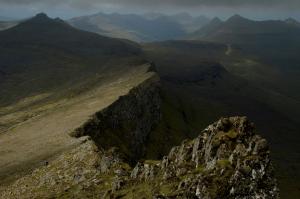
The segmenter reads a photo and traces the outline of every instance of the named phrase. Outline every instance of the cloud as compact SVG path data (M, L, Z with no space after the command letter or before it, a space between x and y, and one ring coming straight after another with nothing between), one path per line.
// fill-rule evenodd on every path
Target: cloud
M51 16L56 17L58 16L64 18L89 14L100 12L140 13L149 12L161 12L166 13L185 12L189 12L196 15L200 13L209 16L220 16L224 18L236 13L248 16L254 18L283 18L290 16L300 19L300 0L0 0L0 11L1 15L10 16L14 16L20 18L26 16L28 17L42 11L47 13Z
M91 8L95 6L107 5L116 6L128 7L132 6L137 7L154 7L158 6L185 7L220 7L238 7L242 6L269 7L293 8L300 8L300 0L63 0L65 1L59 0L0 0L0 4L21 5L35 4L51 6L66 5L77 8Z

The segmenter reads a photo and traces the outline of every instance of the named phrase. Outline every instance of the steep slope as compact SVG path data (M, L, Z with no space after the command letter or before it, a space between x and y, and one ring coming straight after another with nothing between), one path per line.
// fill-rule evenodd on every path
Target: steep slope
M216 17L214 18L208 23L199 29L194 31L195 32L191 33L191 36L189 36L193 39L201 38L206 36L210 34L216 30L222 23L222 21L217 17Z
M133 88L138 87L144 82L157 82L158 78L151 70L152 66L140 57L140 49L138 45L132 42L100 36L96 34L77 30L59 19L50 19L44 14L40 14L10 29L0 32L0 69L1 73L0 88L0 173L1 184L10 181L40 165L45 161L68 149L72 148L80 144L80 140L71 137L67 134L83 125L96 113L111 105L122 96L127 95ZM142 130L146 135L153 124L149 122L147 128ZM143 97L143 92L137 97Z
M299 44L300 38L299 34L300 32L300 28L296 21L292 20L292 19L284 21L275 20L271 21L255 21L244 18L238 15L236 15L223 22L216 24L213 22L210 24L195 32L190 38L197 39L221 42L227 44L237 45L246 52L256 55L266 62L282 68L288 68L295 67L299 61L298 57L295 53L299 51L300 46Z
M253 125L246 118L235 117L231 118L224 118L207 127L196 139L183 141L181 145L172 148L169 154L160 161L147 160L139 163L132 169L122 158L122 152L114 148L104 151L97 148L93 141L86 138L82 144L74 149L64 154L9 186L0 188L0 196L7 199L14 198L93 198L97 197L106 198L126 198L130 199L147 198L225 198L231 199L244 197L251 198L279 198L277 185L271 160L267 141L254 132Z
M0 104L5 105L36 93L47 92L58 90L68 84L75 88L76 83L79 86L88 76L91 80L98 73L100 76L102 70L110 71L112 65L118 65L122 63L127 66L131 64L142 63L137 57L140 52L139 47L135 44L127 41L123 41L100 36L96 34L82 31L75 29L59 19L49 19L45 14L40 14L35 17L22 23L17 26L7 30L0 32L0 70L6 77L0 82L1 96Z
M152 19L148 19L142 16L134 14L107 14L99 13L94 15L75 18L69 20L70 24L77 28L107 36L119 38L124 38L140 42L143 41L154 41L170 39L173 39L184 36L184 32L181 26L176 22L164 16L160 16L156 18Z
M158 139L156 135L150 138L155 142L162 143L152 150L168 150L164 143L179 140L185 137L193 137L197 131L218 118L222 116L241 115L246 115L252 118L257 125L258 129L270 142L270 144L274 151L274 156L276 165L280 170L280 185L285 187L283 192L287 193L286 198L291 193L297 194L298 180L299 173L290 168L299 168L297 157L299 152L298 143L300 138L298 134L299 114L299 102L289 97L274 91L273 88L264 86L251 81L250 75L252 70L253 79L259 80L253 70L256 67L265 66L265 70L260 70L260 73L270 74L269 70L273 72L275 80L269 79L271 81L276 81L276 70L271 69L267 66L262 64L257 61L257 66L253 64L246 65L244 60L252 60L254 59L233 46L232 51L228 56L228 46L223 44L195 41L170 41L153 43L144 45L144 50L147 58L155 63L163 85L162 122L156 130L154 134L159 135L165 132L171 132L175 133L171 137L166 133L166 139ZM152 152L150 152L149 157L153 157ZM163 116L168 114L168 118Z
M201 75L205 74L207 69L209 71L211 66L215 66L215 63L220 63L223 65L219 71L223 74L234 75L232 80L236 79L240 79L255 87L259 87L265 96L269 95L269 97L262 98L261 101L265 102L268 98L268 104L272 106L276 111L281 112L292 120L298 121L299 116L300 116L298 111L293 108L299 107L299 102L284 93L279 92L281 87L277 87L278 81L283 81L281 71L263 63L253 57L234 47L229 47L223 44L209 42L191 41L168 41L166 42L161 42L145 44L144 47L146 57L156 63L158 72L163 79L179 83L185 82L196 83L206 78L201 76ZM279 100L287 102L282 104L274 98L281 98ZM213 77L213 72L209 74ZM253 95L259 97L260 94L256 95L252 94Z

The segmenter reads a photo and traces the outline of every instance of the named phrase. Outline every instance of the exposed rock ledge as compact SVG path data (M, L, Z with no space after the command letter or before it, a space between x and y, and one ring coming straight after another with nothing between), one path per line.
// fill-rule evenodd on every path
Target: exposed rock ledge
M85 138L82 144L77 148L63 155L43 167L36 170L31 174L17 181L0 192L0 198L120 198L170 198L229 199L234 198L260 199L279 198L279 195L273 168L270 159L267 141L254 132L253 124L244 117L233 117L231 118L224 118L206 128L196 139L184 141L181 146L172 148L171 152L160 161L146 161L138 163L133 169L125 162L117 148L101 151L89 137Z

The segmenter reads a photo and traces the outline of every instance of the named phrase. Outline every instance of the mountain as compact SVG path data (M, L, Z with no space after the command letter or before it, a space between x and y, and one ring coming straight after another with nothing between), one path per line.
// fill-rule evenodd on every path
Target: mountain
M295 99L296 100L300 99L298 92L300 88L298 78L300 74L299 66L300 60L296 52L299 52L300 48L300 28L294 20L281 21L279 20L255 21L236 15L224 22L212 23L202 28L191 35L190 38L197 40L203 40L223 43L229 45L227 46L238 48L250 57L254 58L263 64L263 66L256 69L257 73L256 77L259 76L260 71L266 70L266 66L272 70L277 70L279 73L281 81L260 82L265 86L272 87L277 87L276 91ZM266 80L273 78L271 71L269 75L267 74ZM248 80L255 81L253 77Z
M168 114L168 117L162 117L162 122L159 128L153 134L157 137L150 137L155 143L164 142L164 139L157 139L158 135L164 135L165 131L169 140L179 140L185 137L194 137L196 132L221 116L242 115L246 115L253 119L257 126L257 128L270 142L276 167L280 174L279 183L282 191L285 198L292 198L298 193L296 184L299 184L297 178L300 174L296 172L285 172L297 167L298 162L295 158L298 151L297 143L300 138L298 134L299 116L300 105L298 101L291 97L278 92L274 88L265 86L257 82L266 79L271 82L280 82L281 76L278 70L261 62L243 51L239 48L232 47L229 52L228 45L220 43L203 41L167 41L144 44L144 49L147 59L151 60L155 63L157 71L160 76L163 87L162 94L163 98L162 107L163 116ZM153 150L166 147L162 144ZM172 138L167 135L172 133ZM281 159L283 155L286 159ZM261 77L257 75L261 73Z
M277 55L281 58L289 56L294 58L294 54L299 48L298 42L300 29L296 21L292 20L282 21L278 20L258 21L250 20L238 15L234 15L225 22L214 21L195 32L189 38L204 40L215 41L224 43L237 45L244 48L243 50L250 53L259 55L270 62ZM278 57L273 63L278 63Z
M135 43L130 41L110 38L76 29L60 19L52 19L43 14L39 14L34 17L23 22L12 28L0 32L0 146L1 155L0 168L1 189L4 184L13 181L21 175L27 174L31 169L39 167L42 162L47 161L55 156L80 144L82 140L69 137L69 133L83 125L96 113L110 106L129 93L132 99L132 106L137 106L136 99L141 98L148 93L142 91L158 81L157 75L152 71L152 67L141 55L141 48ZM141 130L146 135L153 126L149 121ZM134 149L133 144L138 143L131 138L130 149ZM143 100L139 100L139 105L145 109ZM116 134L108 133L108 136L116 136ZM141 111L134 107L133 111ZM129 92L136 87L135 92ZM143 118L139 113L139 119ZM110 140L107 136L104 140Z
M21 23L14 27L0 32L0 52L1 90L0 119L1 123L0 146L1 155L0 168L1 183L0 190L0 198L9 198L72 197L78 184L84 186L92 180L100 186L94 190L80 193L77 197L93 197L93 194L106 195L106 191L113 197L114 193L110 193L110 189L117 191L125 182L111 180L117 176L112 173L120 173L133 188L137 188L139 193L137 197L148 196L140 185L140 180L134 178L142 178L134 167L141 159L146 158L158 160L161 156L166 155L171 148L186 138L196 136L196 132L179 132L181 125L172 119L178 117L178 110L167 104L172 102L164 98L164 88L155 72L155 65L146 61L145 53L138 44L126 40L114 39L75 29L60 19L52 19L43 14L38 15ZM203 79L212 81L229 75L220 64L204 65L192 75L188 71L180 78L176 75L174 81L196 83ZM223 128L233 140L236 145L243 133L249 133L234 127L242 124L245 119L231 118L233 132ZM157 186L152 184L158 182L173 166L160 170L152 183L144 185L148 191ZM269 186L263 192L273 191L277 195L277 187L271 166L268 177ZM215 159L219 162L214 166L219 173L228 162L212 154L210 159ZM228 169L228 175L224 176L224 182L233 175L234 171L239 169L239 163L234 161ZM202 173L193 160L188 158L183 162L188 162L186 169L193 169L197 175ZM168 192L169 195L181 184L181 180L176 180ZM174 161L172 165L176 166L176 170L171 172L172 177L185 164L178 164ZM257 184L266 182L261 178L249 179ZM211 137L219 138L222 134L211 130ZM211 172L208 161L203 163L206 168L203 173ZM216 193L228 194L229 189L219 189ZM189 172L179 174L182 178L189 177ZM210 149L209 147L199 149L199 154ZM196 194L196 189L181 194ZM249 140L257 141L250 131ZM186 118L180 122L189 127ZM190 147L183 144L184 151L188 151ZM261 161L267 168L271 164ZM66 175L62 178L62 165ZM35 179L39 179L40 185L35 184ZM198 143L197 138L189 144ZM169 186L167 177L164 186ZM212 172L205 177L218 174ZM219 181L215 177L210 180ZM21 187L19 182L25 182ZM99 156L102 152L107 155ZM99 181L105 180L104 185ZM213 145L209 141L206 145ZM262 155L268 152L263 150ZM239 184L233 183L236 188ZM194 181L189 186L194 186ZM64 183L69 184L69 189ZM224 150L220 147L220 153ZM204 193L210 195L215 193ZM59 191L63 188L64 192Z
M143 15L131 14L110 14L98 13L98 14L87 16L78 17L68 20L71 25L80 29L112 37L120 38L124 38L139 42L159 41L166 40L181 38L187 34L196 30L207 24L210 20L204 16L193 17L187 13L181 13L173 15L166 15L159 13L147 13Z
M234 36L245 36L259 34L281 34L294 33L300 30L292 23L289 23L290 20L284 21L277 20L261 21L254 21L243 17L239 15L235 15L231 17L226 21L220 24L220 20L216 19L212 20L207 26L211 26L213 24L218 24L211 32L207 32L207 35L203 35L204 38L209 38L213 39L213 38L223 39L230 38L234 39L233 35ZM197 38L197 33L202 33L202 29L200 29L194 33L195 38ZM222 34L222 38L221 37Z
M218 27L219 27L221 23L222 25L222 21L217 17L213 18L208 24L204 25L201 29L201 31L197 31L193 33L192 34L198 37L199 37L203 36L208 35L212 32Z
M99 13L94 15L93 15L74 18L69 20L69 22L72 26L88 31L97 33L103 35L119 38L124 38L136 41L153 41L171 39L173 39L184 36L184 31L182 27L177 23L165 16L161 16L151 19L147 19L146 17L134 14L109 14Z
M52 19L42 13L0 33L0 198L92 198L100 196L106 198L186 198L238 198L242 197L257 198L278 198L277 182L284 198L296 198L299 194L299 138L298 131L300 115L297 94L288 86L294 79L280 66L275 66L247 43L230 43L217 41L175 40L138 44L125 39L116 39L77 29L60 19ZM250 35L260 35L262 30L255 29L257 23L237 15L225 22L216 18L206 28L207 33L226 24L233 30L235 26L250 28ZM145 30L139 23L145 22L145 18L136 20L136 16L111 14L109 20L123 20L121 24ZM152 15L147 21L170 21L169 17ZM248 115L257 125L257 130L265 139L258 135L252 123L245 117L229 117L233 115ZM189 20L189 15L178 15L176 20ZM283 32L276 27L266 28L273 32ZM244 30L237 29L238 34L247 35ZM284 22L289 28L297 26ZM270 142L271 154L266 139Z
M78 30L72 27L60 19L50 19L44 14L40 14L35 17L7 30L0 32L0 57L1 61L0 66L1 71L7 74L7 78L3 80L0 85L2 97L0 101L1 105L7 104L25 97L31 94L42 91L46 92L58 88L75 81L72 77L76 76L78 80L103 69L105 64L109 64L112 58L125 59L137 56L140 52L138 45L131 42L108 38L99 35ZM14 93L18 93L17 97Z
M202 27L210 22L210 19L205 16L192 16L188 13L182 12L184 13L180 13L172 15L164 15L160 13L149 13L145 14L146 17L150 19L156 19L164 16L175 22L180 24L187 34L193 32Z
M130 198L134 199L143 198L147 199L154 198L240 198L245 197L245 192L248 199L261 198L279 198L279 193L267 141L255 132L251 123L245 117L233 117L222 119L208 126L197 138L183 141L179 146L174 147L160 160L142 160L132 167L122 158L122 151L115 148L105 151L100 151L92 140L86 139L82 144L70 151L67 151L45 165L8 186L0 193L0 197L8 199L15 198L93 198L97 195L103 198Z

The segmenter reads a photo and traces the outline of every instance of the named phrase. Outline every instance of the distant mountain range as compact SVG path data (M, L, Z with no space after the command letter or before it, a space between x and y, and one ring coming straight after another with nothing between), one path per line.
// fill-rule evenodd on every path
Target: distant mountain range
M99 92L95 101L85 104L91 108L98 99L110 101L115 90L121 91L137 84L122 81L129 78L136 83L145 78L144 74L155 70L160 77L161 113L161 119L156 128L151 128L151 133L145 137L147 148L145 158L152 159L160 158L169 151L170 147L187 138L193 138L208 124L222 116L247 115L257 124L259 131L270 141L276 165L279 169L279 177L284 183L281 187L284 192L283 197L290 194L289 189L295 196L299 191L299 154L300 92L300 56L300 23L293 19L282 20L255 21L236 15L225 21L217 18L210 20L203 17L192 17L186 14L168 16L156 13L150 13L145 15L99 14L74 18L66 22L58 18L52 19L42 13L32 18L0 32L0 116L9 121L15 118L13 125L21 123L46 110L67 104L75 99L78 106L76 109L69 109L70 117L79 112L84 111L80 105L96 95L92 92L87 92L96 87L113 87L107 93ZM124 135L122 129L131 130L133 125L129 122L124 124L119 132L107 131L104 138L100 136L102 142L117 140L122 147L123 141L118 138ZM125 113L132 109L131 103L125 103L126 110L116 109L116 113L124 114L129 117L133 116ZM109 125L114 127L117 122L114 120L115 112L106 117L113 118ZM141 70L141 65L148 64L148 60L153 62L152 67ZM99 125L97 117L92 126L86 125L87 130ZM142 111L136 117L145 116L144 104L140 104ZM46 126L56 129L56 116L51 124ZM13 123L6 124L0 120L4 130ZM33 106L37 109L34 114L30 111ZM26 115L25 119L19 116L20 112ZM147 99L146 104L151 104L152 100ZM131 137L125 135L126 139L130 141ZM140 96L138 88L136 96ZM183 37L187 40L177 40ZM62 124L61 129L66 125Z
M170 131L175 132L192 132L209 118L216 118L220 115L247 115L254 119L261 132L272 132L265 135L270 141L275 152L273 157L277 160L278 169L282 174L282 190L291 190L291 194L283 191L282 198L294 198L290 194L297 195L297 187L293 184L299 184L298 177L287 177L291 176L300 176L299 172L285 172L298 165L298 161L293 158L298 153L297 144L300 139L298 127L300 115L300 78L300 59L299 55L300 49L300 29L296 20L290 19L283 21L279 20L255 21L236 15L225 21L215 18L208 24L188 36L189 41L169 41L148 43L143 46L148 59L154 62L165 86L166 90L167 107L173 107L178 112L172 114L172 121L187 121L187 128L184 123L178 123L177 128ZM282 161L282 154L291 161Z
M241 40L237 40L237 36L249 36L259 34L263 34L267 35L274 34L278 35L287 34L292 34L299 33L299 23L294 19L290 18L284 21L278 20L254 21L243 17L239 15L234 15L224 22L217 18L213 19L210 23L191 34L191 38L200 39L217 40L223 42L227 42L231 41L232 43L236 43L241 42L245 43L246 41L242 40L243 38L240 38Z
M187 34L195 31L200 28L209 23L211 19L203 15L197 16L191 16L190 14L186 13L177 13L179 14L170 15L166 15L164 16L170 19L180 24ZM163 16L165 15L161 15Z
M170 16L157 13L151 13L143 15L129 14L109 14L100 13L92 15L74 18L69 20L68 22L75 27L88 31L97 33L108 36L120 38L124 38L140 42L155 41L183 38L187 34L201 27L206 24L211 20L203 16L197 17L193 17L186 13L179 14Z
M229 45L232 47L240 48L243 52L255 57L266 65L270 65L274 69L281 71L280 73L286 81L282 81L280 85L278 83L277 86L282 86L281 91L290 96L295 96L299 101L300 97L297 92L300 88L299 83L297 80L300 74L299 64L300 62L300 58L297 53L300 52L300 29L299 22L294 19L280 20L253 21L238 15L235 15L226 21L222 21L218 19L215 19L210 23L188 36L188 39L217 42Z

